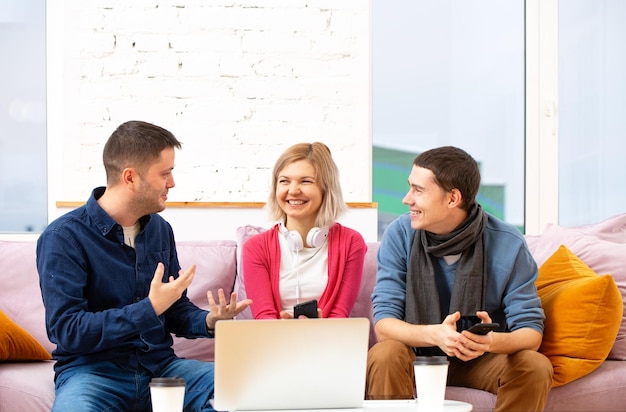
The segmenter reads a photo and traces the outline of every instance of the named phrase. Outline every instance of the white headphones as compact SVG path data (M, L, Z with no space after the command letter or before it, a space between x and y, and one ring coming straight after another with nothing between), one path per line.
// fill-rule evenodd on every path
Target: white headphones
M306 239L307 244L314 248L318 248L323 245L328 236L329 230L326 228L313 227L307 234ZM288 231L281 221L279 225L281 233L284 234L287 240L290 250L294 252L300 252L304 247L302 238L298 231Z

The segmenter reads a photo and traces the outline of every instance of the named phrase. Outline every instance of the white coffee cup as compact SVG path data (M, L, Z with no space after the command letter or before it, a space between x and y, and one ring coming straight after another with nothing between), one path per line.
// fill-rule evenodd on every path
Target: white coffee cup
M185 389L186 385L184 380L182 378L174 377L160 377L151 379L150 386L151 400L153 412L183 412Z
M448 367L449 363L445 356L417 356L414 362L415 381L417 396L417 405L419 411L432 411L443 410L447 380Z

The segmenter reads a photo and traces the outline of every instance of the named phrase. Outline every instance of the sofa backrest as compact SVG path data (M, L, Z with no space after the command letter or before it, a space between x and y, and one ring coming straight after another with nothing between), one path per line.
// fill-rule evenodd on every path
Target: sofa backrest
M373 312L371 296L376 281L377 263L377 255L379 244L379 242L367 242L368 249L365 256L364 263L363 276L358 297L354 307L350 314L350 317L367 317L370 321L370 330L369 347L373 346L377 340L373 323Z
M56 347L48 339L45 326L45 313L39 283L39 279L36 264L36 241L0 241L0 261L2 265L2 272L0 276L0 309L17 324L27 331L50 352Z
M211 241L187 241L177 242L177 252L181 266L184 270L193 264L197 264L195 278L187 291L188 298L198 306L208 311L207 291L211 291L216 300L218 288L222 288L227 297L233 290L236 273L236 242L229 240L213 240ZM178 356L212 362L214 354L214 339L190 339L174 337L174 349Z

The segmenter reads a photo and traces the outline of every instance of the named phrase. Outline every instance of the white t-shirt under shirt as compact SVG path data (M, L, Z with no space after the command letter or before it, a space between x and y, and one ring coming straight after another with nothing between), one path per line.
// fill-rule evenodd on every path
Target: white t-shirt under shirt
M281 298L281 309L293 314L293 305L315 299L319 300L327 285L328 281L328 243L326 240L320 248L304 248L298 252L292 252L285 236L278 236L281 250L280 275L279 289Z
M134 241L136 236L139 232L140 228L140 224L138 220L133 226L127 227L123 227L124 239L125 244L126 244L131 247L134 248Z

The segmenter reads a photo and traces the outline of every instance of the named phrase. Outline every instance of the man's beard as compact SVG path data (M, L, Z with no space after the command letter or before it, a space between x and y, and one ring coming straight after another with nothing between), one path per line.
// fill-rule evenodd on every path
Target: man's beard
M131 207L131 211L139 216L142 216L154 213L159 213L165 209L165 205L159 201L161 198L161 191L157 195L153 190L142 183L139 189L138 194L132 203Z

